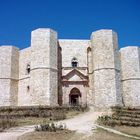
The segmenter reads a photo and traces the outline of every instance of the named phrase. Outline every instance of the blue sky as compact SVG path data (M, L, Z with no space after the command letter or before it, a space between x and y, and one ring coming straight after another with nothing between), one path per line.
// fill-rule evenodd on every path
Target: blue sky
M43 27L44 28L52 28L58 32L58 37L62 39L89 39L92 31L95 31L99 29L112 29L118 33L119 41L119 48L130 45L135 45L140 46L140 0L0 0L0 45L15 45L21 49L30 46L30 37L31 31L37 28Z

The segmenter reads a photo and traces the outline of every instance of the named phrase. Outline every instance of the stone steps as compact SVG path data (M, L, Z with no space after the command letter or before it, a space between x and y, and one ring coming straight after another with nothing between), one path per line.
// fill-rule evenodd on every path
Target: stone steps
M127 107L115 108L116 107L112 108L113 113L112 117L112 121L116 124L120 125L135 126L140 126L140 108L131 108Z
M113 123L117 125L121 125L132 126L136 127L137 125L137 127L140 126L140 123L136 122L127 121L121 120L113 120Z
M124 116L116 117L116 116L112 118L115 120L119 120L131 122L135 122L140 123L140 118L133 118Z
M140 115L135 114L123 113L115 114L114 112L113 116L124 117L135 118L139 118L140 120Z
M125 114L129 114L140 115L140 111L133 111L127 110L129 111L125 110L114 110L112 111L118 114L122 114L120 113Z

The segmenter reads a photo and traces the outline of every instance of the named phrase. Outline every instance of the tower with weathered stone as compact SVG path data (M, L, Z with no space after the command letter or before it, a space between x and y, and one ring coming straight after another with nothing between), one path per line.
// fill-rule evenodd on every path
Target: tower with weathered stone
M136 46L130 46L120 49L121 63L121 73L122 73L121 77L122 85L123 97L123 101L125 106L133 107L138 106L140 107L140 48Z
M95 107L100 108L107 108L112 106L121 105L122 103L121 89L120 72L120 62L118 48L117 36L116 33L111 30L98 30L100 31L93 32L91 36L91 42L93 57L93 87L94 87L93 91L94 99L94 103Z
M60 39L57 38L57 32L51 29L45 28L40 28L31 32L31 46L27 48L20 50L18 48L11 46L1 46L0 49L0 106L34 106L39 105L58 106L56 105L71 106L79 105L82 106L92 106L95 108L100 109L109 108L113 106L127 106L140 107L140 48L135 46L122 48L119 52L117 34L111 30L99 30L92 33L90 40L82 40Z
M31 104L34 105L49 105L53 106L58 105L58 73L57 64L58 60L57 55L58 48L57 41L57 33L54 31L50 29L38 29L34 31L32 31L31 40L31 63L30 82L31 88L30 86L31 92Z
M0 106L16 106L18 103L18 78L19 70L18 72L19 62L19 49L15 47L11 46L1 46L0 49Z

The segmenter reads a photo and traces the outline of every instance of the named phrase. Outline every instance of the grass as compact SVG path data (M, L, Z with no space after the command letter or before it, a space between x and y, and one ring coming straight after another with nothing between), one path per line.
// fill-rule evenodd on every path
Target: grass
M71 118L77 115L82 113L84 111L80 110L69 110L71 111L67 111L66 114L62 113L63 114L57 113L55 113L55 114L52 119L52 117L26 117L14 118L10 118L9 115L5 115L7 116L3 119L0 119L0 131L4 131L2 130L7 129L11 127L19 126L34 125L38 125L43 123L44 122L50 122L50 119L53 120L57 121L58 120Z
M120 131L127 134L140 137L140 127L136 127L122 126L115 126L113 129Z
M124 136L122 136L109 132L99 128L98 127L97 132L92 136L96 138L92 140L135 140Z
M41 117L27 117L25 118L21 118L17 119L18 124L19 126L32 125L37 125L42 123L43 122L49 122L50 120L50 118L48 117L45 118ZM83 113L82 111L74 110L70 111L67 111L66 115L66 119L68 119L80 114Z
M23 117L25 118L20 118L16 119L18 124L18 126L32 125L36 125L41 124L45 121L45 122L49 122L50 120L50 118L49 117L45 118L41 117ZM80 111L68 111L66 114L66 119L72 118L73 117L77 115L83 113Z
M112 127L110 124L110 126L108 125L100 124L102 125L109 128L119 131L126 134L135 136L140 137L140 127L127 126L123 125L116 125Z
M74 110L76 111L72 110L74 111L68 111L66 114L66 118L68 119L80 114L84 112L80 111Z
M18 140L68 140L73 136L75 132L70 131L66 130L62 131L52 132L32 132L24 135L18 138Z
M13 119L6 117L7 118L0 119L0 129L1 133L4 129L10 129L8 128L14 127L18 125L17 121L14 119Z
M115 120L111 120L113 119L109 116L102 116L98 118L97 123L106 127L117 130L124 133L131 135L140 137L140 127L133 126L121 125L121 123L118 125L118 123L115 124ZM130 125L131 122L132 121L128 122ZM121 121L119 122L124 122L125 121Z
M28 117L26 118L21 118L17 119L18 126L22 126L31 125L37 125L43 123L45 120L45 122L49 122L50 121L49 118L42 118L32 117Z
M82 140L80 139L85 140L134 140L123 136L121 136L105 131L101 129L97 129L96 132L92 133L94 134L88 137L86 137L86 135L78 133L76 133L73 131L66 130L62 131L52 132L33 132L26 134L22 135L18 140Z

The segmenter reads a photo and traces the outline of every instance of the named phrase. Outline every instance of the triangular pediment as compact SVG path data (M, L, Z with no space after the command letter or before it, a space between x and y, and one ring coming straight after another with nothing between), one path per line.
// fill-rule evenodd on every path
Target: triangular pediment
M68 81L87 81L88 79L88 77L86 76L78 70L77 69L73 69L73 70L69 72L69 73L64 76L63 75L63 80Z

